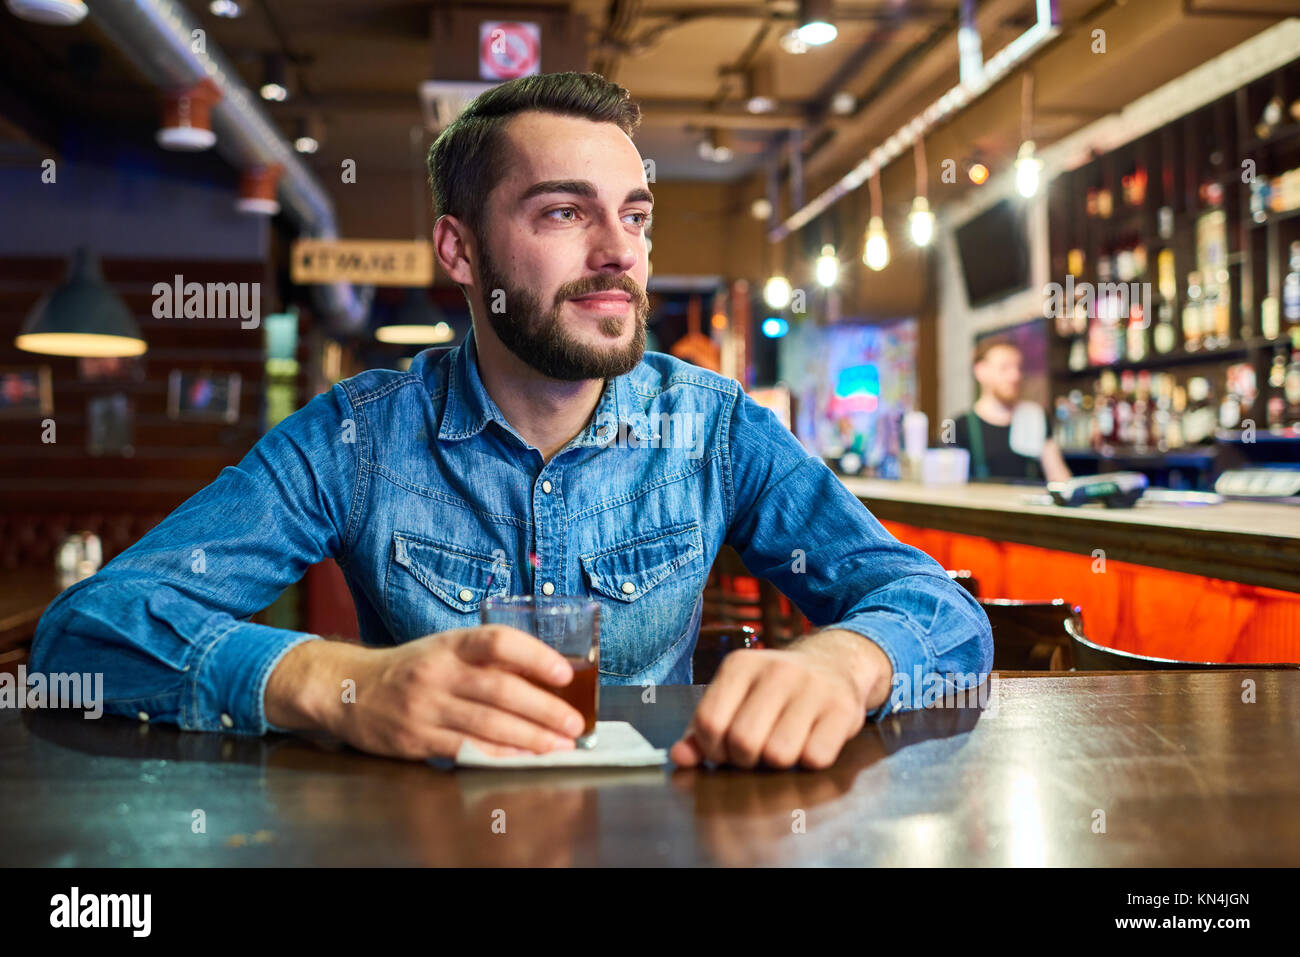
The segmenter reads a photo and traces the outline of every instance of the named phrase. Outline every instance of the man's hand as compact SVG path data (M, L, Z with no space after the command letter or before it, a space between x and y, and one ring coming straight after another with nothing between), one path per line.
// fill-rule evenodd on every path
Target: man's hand
M273 671L265 693L267 722L282 728L320 728L369 753L413 759L454 756L465 741L472 742L488 755L503 756L571 749L584 724L578 710L532 682L563 688L572 680L573 670L560 654L536 638L514 628L492 625L446 631L386 649L363 648L338 642L310 641L291 649ZM355 683L355 702L342 701L342 682L350 677Z
M787 768L799 764L815 770L831 766L845 743L862 729L867 713L886 701L893 668L881 648L861 635L843 630L830 629L807 636L784 650L742 649L726 655L715 679L704 694L682 739L673 746L669 756L680 767L693 767L703 760L751 769L761 761L771 767Z

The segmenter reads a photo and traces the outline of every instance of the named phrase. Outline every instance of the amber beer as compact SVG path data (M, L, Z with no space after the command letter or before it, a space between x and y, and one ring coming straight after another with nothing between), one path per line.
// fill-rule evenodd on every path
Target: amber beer
M562 688L535 680L536 685L566 701L582 715L585 727L575 742L580 749L596 747L599 677L599 603L587 598L558 596L510 596L487 598L481 606L481 619L484 624L498 624L510 626L535 636L564 656L574 670L574 678Z

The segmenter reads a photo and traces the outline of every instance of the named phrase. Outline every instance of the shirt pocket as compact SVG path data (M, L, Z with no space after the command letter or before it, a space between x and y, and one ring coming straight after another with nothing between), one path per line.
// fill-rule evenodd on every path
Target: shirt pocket
M600 653L600 672L625 678L639 675L675 649L684 638L702 587L703 545L699 525L695 522L658 530L604 550L579 556L591 594L601 602Z
M509 595L513 571L512 564L500 554L495 555L480 549L395 531L385 582L385 603L395 639L401 642L448 629L473 626L479 623L479 609L484 598Z

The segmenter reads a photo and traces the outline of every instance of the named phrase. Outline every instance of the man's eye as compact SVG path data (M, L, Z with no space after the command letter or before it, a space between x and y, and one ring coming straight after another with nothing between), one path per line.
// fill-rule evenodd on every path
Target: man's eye
M645 228L649 226L651 217L649 213L639 212L627 214L626 219L632 219L635 225Z
M577 215L577 210L572 207L564 207L548 211L546 215L551 218L566 222L571 222L575 220Z

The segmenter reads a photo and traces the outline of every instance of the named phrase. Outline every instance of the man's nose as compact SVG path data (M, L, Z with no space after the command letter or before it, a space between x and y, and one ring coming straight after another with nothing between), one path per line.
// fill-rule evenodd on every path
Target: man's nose
M605 218L590 231L591 243L588 264L595 271L624 273L629 271L636 265L638 254L635 237L627 232L615 213Z

